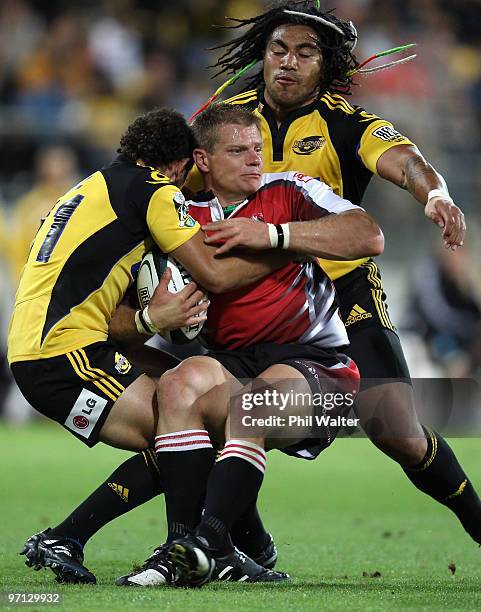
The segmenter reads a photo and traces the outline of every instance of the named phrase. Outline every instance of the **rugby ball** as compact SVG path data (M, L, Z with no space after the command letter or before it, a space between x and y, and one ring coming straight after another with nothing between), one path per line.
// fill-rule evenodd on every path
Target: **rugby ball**
M179 263L156 247L143 256L138 272L137 281L137 293L140 306L143 308L148 305L153 294L167 266L171 269L172 276L168 286L168 290L173 293L181 291L192 279L186 269ZM166 332L163 337L169 342L173 344L185 344L190 342L198 336L202 329L204 321L199 321L199 323Z

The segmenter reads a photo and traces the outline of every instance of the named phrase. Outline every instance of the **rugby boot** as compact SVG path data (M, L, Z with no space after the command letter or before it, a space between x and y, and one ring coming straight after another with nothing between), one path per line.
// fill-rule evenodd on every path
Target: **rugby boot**
M154 587L159 586L174 585L177 577L176 569L174 565L167 555L167 546L164 544L154 550L151 556L147 558L141 568L134 570L129 574L118 578L114 583L119 586L133 586Z
M168 547L168 557L176 566L179 576L179 586L184 586L193 588L200 587L209 581L215 566L215 561L205 541L193 535L190 535L173 541Z
M235 548L226 555L216 557L204 538L191 535L175 541L169 546L168 556L176 565L180 576L179 585L191 587L199 587L211 580L250 582L285 582L291 579L287 574L270 570L261 566Z
M35 534L28 538L19 554L26 556L25 564L37 571L43 568L49 568L55 573L57 582L77 584L79 583L92 584L96 584L96 577L83 564L84 559L82 546L77 541L67 538L60 538L50 539L48 535L51 530L49 527L45 531Z
M286 583L290 581L290 577L287 573L273 571L261 565L240 551L236 547L224 557L215 557L215 567L210 580L246 582L250 583L257 582Z
M251 551L247 549L246 554L250 556L256 563L263 567L267 569L272 569L275 567L277 560L277 549L275 543L271 534L269 532L269 540L263 549L255 554Z

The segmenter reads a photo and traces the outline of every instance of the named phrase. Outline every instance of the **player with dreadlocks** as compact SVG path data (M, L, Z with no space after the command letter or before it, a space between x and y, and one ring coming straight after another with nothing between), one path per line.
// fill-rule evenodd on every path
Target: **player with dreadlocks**
M332 187L335 192L359 205L372 175L376 174L406 190L424 206L425 215L440 227L446 248L454 250L463 244L465 232L464 216L449 195L445 181L425 159L411 141L394 129L391 123L348 103L343 95L350 94L356 72L371 72L410 60L413 56L368 69L363 67L374 58L403 50L413 45L388 50L359 64L353 53L358 38L353 23L343 21L330 12L320 12L318 2L281 2L266 12L250 19L236 19L230 28L246 31L219 48L225 50L215 65L219 74L234 74L228 85L259 62L263 65L250 79L251 88L227 101L250 109L260 118L264 145L264 172L279 172L293 170L318 178ZM481 501L451 449L442 437L419 423L412 400L409 372L397 333L390 319L378 267L370 258L346 262L321 260L322 266L334 282L340 300L342 316L351 342L345 351L358 364L363 384L355 407L367 434L378 448L400 464L406 475L416 487L453 511L471 537L481 545ZM207 232L218 232L206 241L226 241L218 252L226 252L235 247L249 247L256 240L255 225L242 220L229 219L205 226ZM368 426L376 422L376 430Z

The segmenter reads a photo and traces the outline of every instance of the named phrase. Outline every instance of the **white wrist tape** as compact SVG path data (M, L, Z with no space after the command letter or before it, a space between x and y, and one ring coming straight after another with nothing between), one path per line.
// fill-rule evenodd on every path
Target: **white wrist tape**
M134 319L136 327L137 330L139 334L146 335L152 335L150 331L147 327L146 324L144 324L142 315L141 310L139 310L135 312Z
M451 202L453 201L449 194L446 190L440 189L432 189L428 194L426 205L428 203L431 198L438 197L442 197L442 198L450 200Z
M290 238L290 234L289 223L286 223L281 225L284 235L284 243L282 247L283 250L287 250L289 248Z
M147 306L143 309L142 314L142 316L149 330L152 334L158 333L161 331L152 321L149 315L148 310L148 306Z
M270 243L272 248L277 248L278 244L278 235L277 230L274 224L270 223L267 223L269 234Z

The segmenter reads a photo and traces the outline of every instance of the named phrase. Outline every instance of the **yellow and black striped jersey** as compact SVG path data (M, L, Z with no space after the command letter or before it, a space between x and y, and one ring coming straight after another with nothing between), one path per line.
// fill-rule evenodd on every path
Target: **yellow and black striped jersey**
M410 140L395 130L391 123L367 112L363 108L349 104L346 99L337 94L325 93L320 100L290 112L279 127L273 113L260 92L251 89L225 101L251 110L260 118L263 141L264 172L276 172L297 171L319 179L330 186L338 195L359 205L381 155L390 148L402 144L412 144ZM351 271L367 259L348 262L320 260L324 269L333 281ZM200 175L192 171L186 186L193 191L200 191L203 187Z
M107 339L110 318L133 281L134 272L144 253L155 241L164 252L170 252L189 240L199 229L199 225L188 215L184 197L179 190L168 178L151 168L140 166L120 156L114 162L82 181L58 200L39 230L32 245L20 282L8 337L8 358L10 362L53 357Z

